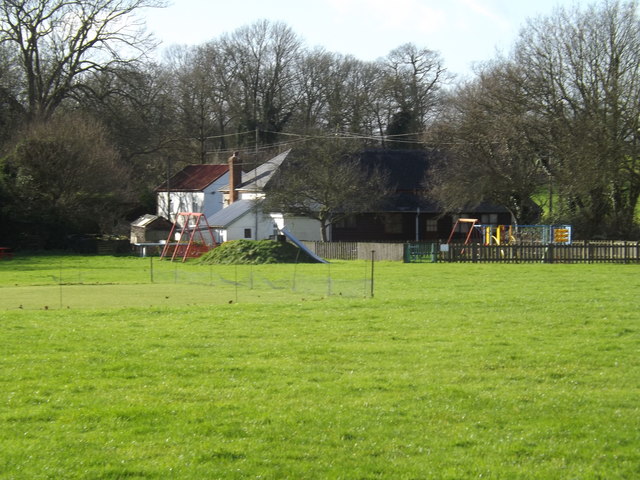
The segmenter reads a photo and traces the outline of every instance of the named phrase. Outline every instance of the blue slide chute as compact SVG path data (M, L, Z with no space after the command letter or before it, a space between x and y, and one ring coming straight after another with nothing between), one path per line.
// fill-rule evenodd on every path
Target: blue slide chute
M318 262L323 263L329 263L328 261L322 258L317 255L304 245L301 241L285 228L280 229L280 231L286 238L306 253L311 257Z

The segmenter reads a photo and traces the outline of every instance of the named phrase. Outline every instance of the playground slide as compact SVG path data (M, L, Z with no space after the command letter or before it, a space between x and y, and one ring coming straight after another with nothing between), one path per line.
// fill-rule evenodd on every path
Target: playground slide
M290 232L285 228L284 228L279 231L287 237L288 241L289 240L315 260L321 263L329 263L328 261L318 256L310 250L299 240Z

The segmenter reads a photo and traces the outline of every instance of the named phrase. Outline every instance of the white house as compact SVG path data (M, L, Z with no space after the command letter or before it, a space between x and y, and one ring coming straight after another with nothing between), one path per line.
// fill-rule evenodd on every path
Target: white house
M230 179L236 178L222 190L224 198L225 207L213 215L207 217L209 225L213 228L218 242L240 239L252 239L257 240L274 238L284 226L298 238L304 240L320 240L320 225L316 220L298 217L291 217L275 212L264 212L262 208L262 201L265 197L264 188L290 153L289 149L251 171L242 173L236 168L237 156L235 155L229 159Z
M220 211L224 205L224 196L221 190L229 186L229 165L219 165L205 164L203 165L189 165L161 185L156 188L157 200L157 215L174 222L178 213L183 212L201 213L208 217Z

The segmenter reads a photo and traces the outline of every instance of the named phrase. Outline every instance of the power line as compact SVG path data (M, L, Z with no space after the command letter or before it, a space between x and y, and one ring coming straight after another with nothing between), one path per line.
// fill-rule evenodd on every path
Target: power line
M407 144L424 143L417 139L411 140L402 138L419 137L426 132L420 132L390 135L367 135L352 133L341 132L322 134L306 134L287 132L279 132L267 130L260 130L260 133L269 134L285 137L290 137L291 139L277 142L259 145L255 140L253 146L237 147L230 147L222 149L216 149L206 150L206 154L212 154L229 155L235 152L240 152L254 156L267 151L279 148L290 147L314 140L332 140L334 139L385 142L391 141L397 144L402 143ZM254 136L257 131L254 130L217 135L212 135L199 139L195 137L182 137L189 140L202 141L223 139L233 137Z

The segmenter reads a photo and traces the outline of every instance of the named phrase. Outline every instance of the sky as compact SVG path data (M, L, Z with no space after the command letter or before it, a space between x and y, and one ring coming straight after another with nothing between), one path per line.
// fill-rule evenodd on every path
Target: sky
M386 55L396 47L408 43L439 52L448 70L460 76L471 75L473 63L490 60L496 57L497 52L508 53L528 18L551 15L557 7L587 6L592 0L171 0L170 6L162 9L148 9L143 14L149 31L162 41L160 51L171 45L199 45L262 19L285 22L309 47L322 47L329 51L352 55L361 60L375 60Z

